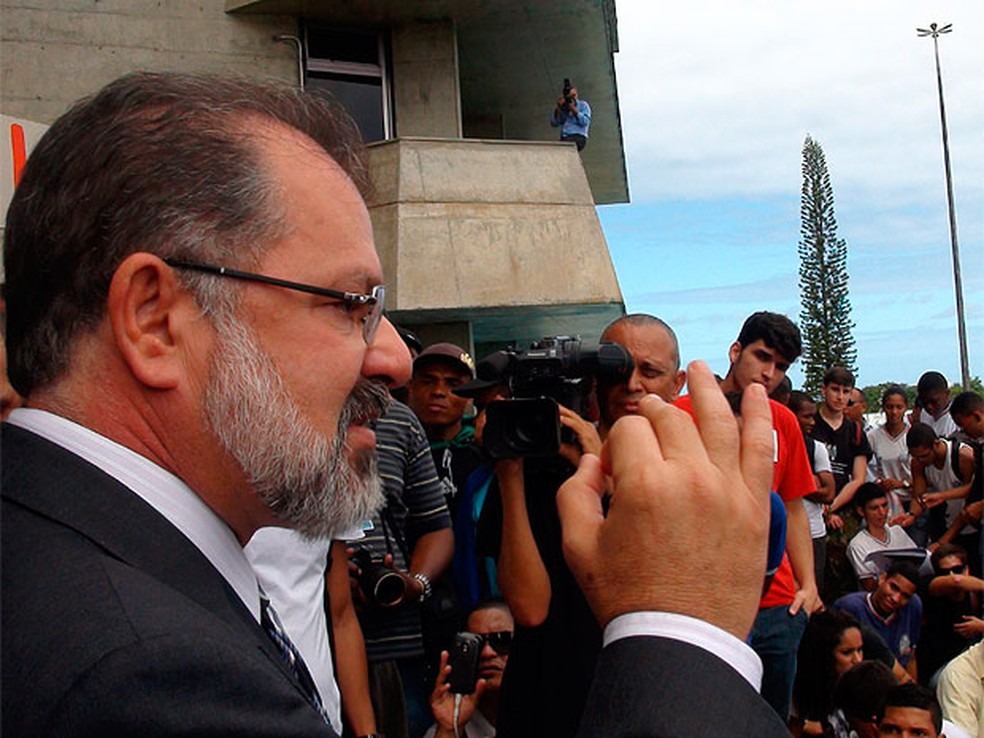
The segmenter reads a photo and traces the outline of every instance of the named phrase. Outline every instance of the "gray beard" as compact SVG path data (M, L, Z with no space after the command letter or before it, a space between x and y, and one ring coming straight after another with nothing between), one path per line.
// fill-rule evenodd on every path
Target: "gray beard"
M234 317L215 317L218 338L204 401L205 420L228 453L238 462L251 488L284 524L308 538L326 538L371 517L384 503L374 448L351 458L346 448L348 427L379 417L389 402L388 390L378 383L361 378L344 404L334 438L329 439L315 429L293 401L271 358L255 344L247 327Z

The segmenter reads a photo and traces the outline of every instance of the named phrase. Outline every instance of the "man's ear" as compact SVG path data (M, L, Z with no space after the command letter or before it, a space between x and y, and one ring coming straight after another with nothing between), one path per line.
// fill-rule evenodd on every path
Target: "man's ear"
M736 340L729 348L729 360L731 365L736 364L740 355L742 349L742 345Z
M171 268L158 257L144 252L137 252L127 257L116 270L111 280L107 302L107 309L116 345L124 362L138 381L149 387L157 389L171 389L178 385L181 376L180 328L183 322L176 319L180 310L187 310L191 296L181 289Z
M686 373L683 369L678 370L674 379L674 400L679 396L686 382Z

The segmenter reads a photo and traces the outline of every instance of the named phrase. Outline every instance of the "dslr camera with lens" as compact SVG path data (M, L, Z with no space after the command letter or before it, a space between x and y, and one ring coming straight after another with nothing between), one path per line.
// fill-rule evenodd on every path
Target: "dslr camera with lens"
M360 572L357 580L362 591L372 603L381 607L394 607L403 602L406 594L406 583L402 575L392 569L387 567L380 561L373 559L371 552L365 547L357 546L351 557L352 562L359 568Z
M488 405L482 445L493 458L546 458L558 455L562 441L572 442L576 439L562 432L558 407L559 403L583 416L592 384L591 377L613 383L627 380L633 369L632 357L621 345L613 343L582 342L579 337L555 336L534 342L528 350L509 349L494 353L481 361L497 365L501 379L509 388L512 399L493 402Z

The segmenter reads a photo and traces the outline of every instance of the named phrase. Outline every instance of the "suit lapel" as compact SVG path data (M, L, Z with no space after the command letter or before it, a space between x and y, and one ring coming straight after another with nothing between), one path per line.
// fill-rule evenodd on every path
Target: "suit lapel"
M272 642L229 584L200 551L175 527L140 497L106 473L62 447L21 428L4 423L2 438L4 459L3 470L3 497L77 532L117 559L147 573L209 611L237 633L245 645L252 641L304 695L302 689Z

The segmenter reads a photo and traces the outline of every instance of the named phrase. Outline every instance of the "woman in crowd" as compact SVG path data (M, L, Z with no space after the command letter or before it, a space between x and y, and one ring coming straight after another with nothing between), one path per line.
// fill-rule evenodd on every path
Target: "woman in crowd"
M823 723L831 711L833 693L838 677L863 659L862 635L858 621L851 615L843 611L831 610L817 613L810 618L799 647L797 671L793 689L793 715L790 719L790 730L794 736L823 736Z

